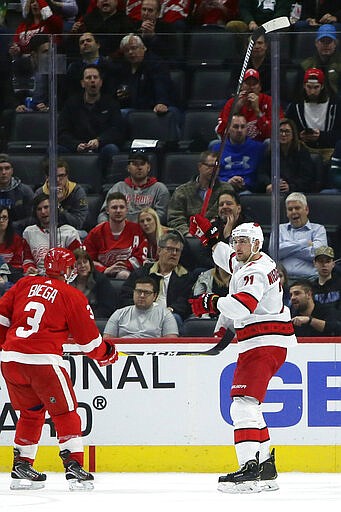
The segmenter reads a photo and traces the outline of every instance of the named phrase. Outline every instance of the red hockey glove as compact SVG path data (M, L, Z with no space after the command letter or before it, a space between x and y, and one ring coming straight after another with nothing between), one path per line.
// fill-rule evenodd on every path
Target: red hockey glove
M218 295L211 293L205 293L198 297L193 299L189 299L189 303L191 304L192 311L194 315L199 317L203 314L209 313L210 314L216 314L219 312L217 308L217 301L220 297Z
M194 236L200 239L202 245L211 247L218 242L219 234L217 227L212 225L208 219L204 217L200 214L195 215L190 217L189 233Z
M104 340L107 346L107 352L105 358L97 361L100 367L102 367L110 365L115 363L118 359L118 353L116 350L115 344L107 339Z

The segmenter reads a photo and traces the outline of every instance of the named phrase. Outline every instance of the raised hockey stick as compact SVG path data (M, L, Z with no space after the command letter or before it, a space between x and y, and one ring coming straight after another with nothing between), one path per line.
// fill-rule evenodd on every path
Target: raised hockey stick
M206 356L215 356L222 352L231 342L236 335L228 328L223 337L217 342L218 338L196 338L192 337L174 338L115 338L114 340L119 356ZM82 352L79 345L73 343L69 339L70 343L64 344L64 356L71 356L82 355L86 356L86 353Z
M254 45L259 37L268 33L289 27L290 23L288 17L279 17L265 23L256 29L252 34L246 51L239 78L237 87L231 107L223 136L221 142L220 148L210 180L209 186L206 192L200 215L205 216L212 193L215 182L218 175L222 156L225 144L227 139L229 127L233 116L235 112L237 102L239 98L240 91L243 83L244 77L252 51Z

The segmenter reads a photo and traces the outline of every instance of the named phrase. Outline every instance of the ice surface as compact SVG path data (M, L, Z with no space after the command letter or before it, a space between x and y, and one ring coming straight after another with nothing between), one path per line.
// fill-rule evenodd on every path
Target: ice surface
M24 511L31 512L87 512L122 512L236 512L289 512L317 510L328 512L341 512L341 473L328 474L322 473L283 473L279 475L278 480L280 487L279 491L245 495L224 494L216 490L218 474L162 473L95 473L95 489L90 492L70 492L63 473L47 473L47 480L45 489L34 491L10 491L10 474L0 473L0 512Z

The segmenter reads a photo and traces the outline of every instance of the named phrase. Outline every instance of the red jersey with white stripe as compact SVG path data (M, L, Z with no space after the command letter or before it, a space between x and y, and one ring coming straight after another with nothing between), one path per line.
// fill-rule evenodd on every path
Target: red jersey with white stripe
M187 18L189 14L191 4L190 0L163 0L161 7L161 17L164 22L168 23L172 23L178 20L183 20Z
M84 241L85 248L95 262L100 262L95 266L99 271L103 271L108 267L119 261L125 262L127 269L131 271L140 267L146 259L147 253L147 241L139 224L130 221L126 221L123 231L118 235L112 233L109 220L94 227L88 234Z
M88 356L95 359L101 359L106 352L107 347L97 328L91 308L84 294L62 281L52 278L40 276L29 276L21 279L3 295L0 301L0 344L2 348L1 360L5 362L14 361L21 363L39 365L44 364L65 365L62 358L63 346L70 333L75 341Z
M213 254L214 262L232 275L229 286L229 295L218 299L217 306L223 316L233 320L236 335L240 348L240 352L262 346L274 346L287 347L297 343L292 323L289 309L283 305L283 292L275 262L265 253L260 252L260 258L245 264L237 261L233 248L220 241L215 248Z
M126 15L130 17L132 19L137 21L141 20L141 8L142 0L127 0L126 3L125 9Z

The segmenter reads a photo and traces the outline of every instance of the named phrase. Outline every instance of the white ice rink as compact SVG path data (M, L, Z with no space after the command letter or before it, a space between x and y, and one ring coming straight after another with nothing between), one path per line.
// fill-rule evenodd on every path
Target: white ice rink
M0 512L24 511L31 512L150 512L289 512L308 512L312 511L327 512L341 512L341 474L284 473L279 475L278 481L280 486L279 491L245 495L224 494L216 490L217 474L164 473L103 473L95 474L95 489L90 492L72 492L68 491L66 482L62 473L49 473L45 489L36 491L9 491L10 475L0 473Z

